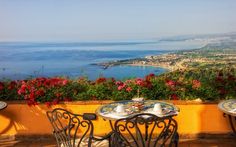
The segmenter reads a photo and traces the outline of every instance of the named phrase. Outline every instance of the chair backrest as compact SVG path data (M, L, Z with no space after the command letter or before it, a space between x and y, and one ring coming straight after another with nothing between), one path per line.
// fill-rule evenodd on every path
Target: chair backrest
M177 122L171 117L159 117L155 115L147 113L142 113L144 114L138 114L130 117L117 120L114 125L115 129L116 137L116 141L119 147L120 146L124 146L147 147L166 146L170 146L174 145L175 141L174 140L175 136L177 136Z
M93 128L94 130L93 124L91 120L92 120L96 119L96 115L90 114L84 114L82 115L78 114L74 114L64 109L60 108L57 108L52 111L47 111L47 116L53 128L53 133L56 139L58 146L69 147L81 146L80 145L83 140L88 137L88 146L91 146L91 139L93 135Z

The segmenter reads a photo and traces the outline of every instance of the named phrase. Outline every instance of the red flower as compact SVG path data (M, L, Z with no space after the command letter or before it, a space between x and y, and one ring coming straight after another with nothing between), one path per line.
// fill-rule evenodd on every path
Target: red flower
M44 77L38 77L37 79L36 77L36 81L43 82L47 79Z
M72 101L72 99L67 97L62 100L69 102L70 101Z
M118 85L118 90L120 90L124 88L125 88L126 84L124 83L122 83L119 87Z
M145 77L146 81L150 81L154 76L155 78L155 74L151 73Z
M171 87L175 87L176 86L176 82L172 80L166 80L166 86Z
M29 96L28 95L24 95L24 99L27 100L29 99Z
M112 77L111 80L114 84L116 82L115 78Z
M64 86L68 84L68 80L66 79L65 78L62 82L63 87Z
M144 84L144 83L143 79L139 78L138 77L135 81L135 85L136 84L140 86L143 86Z
M54 105L58 104L59 102L59 98L58 100L57 98L53 100L52 103Z
M0 82L0 91L4 89L4 83Z
M148 88L151 88L152 87L152 83L149 81L145 81L144 86Z
M35 99L35 95L32 91L29 96L30 101L31 100L34 100Z
M15 88L17 84L15 81L11 81L8 87L9 90L11 90Z
M37 87L41 87L42 86L42 82L38 82L37 85Z
M98 84L106 82L106 78L102 77L101 77L96 80L96 84Z
M171 97L172 100L179 100L179 99L178 95L174 94L172 94Z
M90 84L93 85L95 85L95 82L91 82L90 80Z
M126 80L125 83L127 84L132 83L132 80Z
M34 105L34 106L39 104L35 101L33 100L27 100L27 104L30 106Z
M223 77L223 72L221 70L218 74L218 76Z
M227 92L224 88L220 88L218 91L220 95L224 95L228 93Z
M60 85L60 81L62 81L58 78L50 78L52 79L48 79L47 78L46 83L50 85L48 86L56 87L54 86Z
M45 102L44 104L48 107L52 106L51 105L51 102Z
M228 75L228 80L231 81L235 81L236 78L232 75Z
M154 73L151 73L147 76L152 77L156 76L155 75Z
M196 89L201 87L201 82L198 80L193 80L192 83L192 85L193 83L192 88Z
M224 82L224 80L222 76L217 76L216 78L216 82L221 83L223 84Z
M22 85L20 89L19 88L18 93L19 95L27 93L26 92L26 88L27 88L25 84L23 85Z
M122 85L123 85L123 82L119 81L118 81L115 83L117 86Z
M45 94L43 90L41 89L37 91L36 91L35 95L36 93L36 96L43 96Z
M57 98L61 97L62 94L61 93L57 93L55 94Z
M43 84L45 87L50 86L50 82L51 83L49 79L46 79L43 83Z
M127 92L131 92L132 90L132 88L131 87L127 87L126 90Z
M116 89L121 90L126 86L126 84L120 81L118 81L117 80L116 85L119 87Z
M92 96L91 99L92 100L97 100L97 97L96 96Z

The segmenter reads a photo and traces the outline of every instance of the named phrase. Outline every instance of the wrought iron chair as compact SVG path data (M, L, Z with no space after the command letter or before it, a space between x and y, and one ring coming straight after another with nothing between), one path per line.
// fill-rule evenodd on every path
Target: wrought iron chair
M115 129L115 132L113 140L114 145L112 146L121 146L140 147L162 147L169 146L169 147L178 145L178 143L177 122L171 117L163 117L161 118L155 115L147 113L142 113L144 114L138 114L134 116L117 120L114 125Z
M68 111L61 108L57 108L52 111L47 111L47 116L53 128L53 135L55 136L57 143L58 147L86 147L84 146L93 147L107 147L109 144L107 139L110 139L108 138L98 138L93 136L94 127L92 121L96 119L97 118L95 114L91 113L86 113L82 115L78 114L74 114Z

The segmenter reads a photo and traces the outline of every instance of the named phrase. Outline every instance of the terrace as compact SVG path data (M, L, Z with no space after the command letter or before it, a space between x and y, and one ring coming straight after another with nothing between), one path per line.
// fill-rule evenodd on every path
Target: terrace
M167 74L160 76L156 76L151 74L142 79L131 79L124 81L117 81L113 79L100 78L95 81L91 81L81 78L77 80L73 80L62 78L39 78L26 81L6 82L2 84L1 97L8 105L6 108L0 111L0 120L1 124L0 129L1 138L0 145L5 146L55 146L55 140L52 134L52 128L46 116L46 111L51 111L56 108L62 108L75 114L92 113L96 113L98 117L94 122L94 134L98 136L103 136L109 133L112 129L106 117L103 117L96 112L102 106L120 102L124 100L130 100L134 97L143 97L147 100L157 103L161 102L163 107L165 103L177 108L180 111L172 117L178 122L179 146L235 146L235 137L229 121L228 116L224 117L225 112L218 108L218 104L229 97L235 97L235 93L232 89L235 83L227 78L235 79L235 73L228 69L217 71L209 70L196 72L190 71L179 71L172 75ZM34 96L30 90L31 87L38 89ZM233 110L236 102L232 99L232 104L227 104L227 108L231 105ZM223 85L227 85L224 90L221 89ZM192 79L192 77L198 77L198 80ZM235 124L235 119L232 119L232 123ZM16 98L9 101L12 97ZM181 79L178 78L181 74ZM201 96L201 99L197 98Z
M235 10L236 1L232 0L224 1L205 0L191 1L187 0L179 1L148 1L106 0L102 1L64 0L16 1L0 0L0 133L0 147L14 146L19 147L35 146L52 147L78 146L89 147L119 147L126 146L137 147L156 146L205 147L236 147L236 31Z
M90 112L94 112L99 106L110 103L110 101L106 101L100 102L95 101L86 103L82 102L70 102L56 105L51 108L49 108L43 105L39 105L35 107L30 107L26 104L17 102L9 102L7 108L1 111L1 135L0 146L42 146L49 147L56 146L56 142L51 132L52 130L51 126L49 122L46 117L45 111L51 110L58 107L66 109L76 113ZM174 117L177 121L179 126L178 131L180 135L179 146L182 147L203 146L210 147L214 146L219 147L224 147L235 146L235 138L230 127L228 120L223 117L222 112L217 109L217 104L213 103L209 103L189 102L187 103L183 101L172 101L176 106L180 108L180 112L178 116ZM94 130L95 134L100 136L105 134L110 131L110 128L108 122L99 117L98 120L94 121L95 128Z

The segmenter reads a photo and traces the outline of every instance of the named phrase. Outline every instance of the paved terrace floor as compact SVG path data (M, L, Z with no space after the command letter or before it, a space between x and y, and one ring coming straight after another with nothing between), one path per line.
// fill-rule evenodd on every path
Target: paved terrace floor
M236 147L236 138L223 139L219 139L220 138L216 139L181 139L179 143L179 147ZM19 140L11 139L13 140L5 139L1 139L0 142L0 147L56 147L56 143L55 140L47 140L43 139L31 140L27 140L21 141L23 140Z

